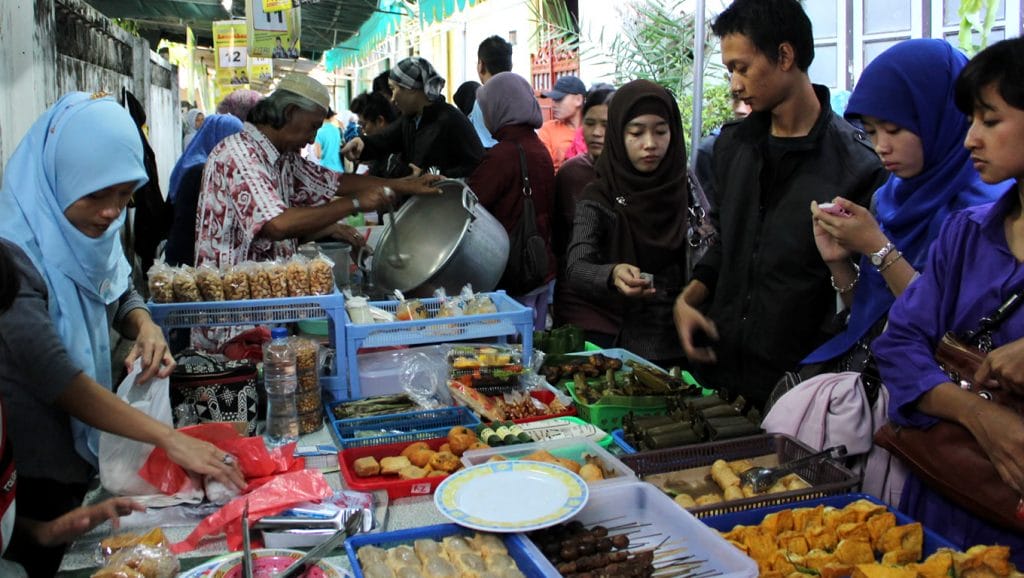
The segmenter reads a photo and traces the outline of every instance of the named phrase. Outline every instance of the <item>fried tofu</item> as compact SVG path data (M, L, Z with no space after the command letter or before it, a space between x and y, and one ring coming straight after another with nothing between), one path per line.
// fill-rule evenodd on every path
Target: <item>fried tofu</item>
M806 538L802 533L793 531L780 533L777 537L777 543L780 548L785 549L795 554L802 555L806 554L810 549Z
M760 526L765 529L777 535L794 530L794 523L793 512L789 509L783 510L766 515Z
M872 544L870 531L866 523L862 522L847 522L836 527L836 533L839 540L857 540L868 544Z
M804 534L811 549L831 550L834 549L838 542L838 538L833 530L824 526L819 525L805 530Z
M839 563L833 563L827 565L819 570L821 578L844 578L849 577L853 570L853 566L851 565Z
M908 567L916 571L921 578L948 578L952 573L954 566L954 551L947 549L941 549L934 553L921 563L908 565Z
M917 573L913 570L907 568L888 566L876 563L874 564L865 564L857 565L852 573L851 578L917 578Z
M883 534L877 545L879 550L886 553L899 552L899 556L912 558L903 563L919 561L921 559L923 544L923 526L916 522L891 528Z
M883 535L890 529L896 527L896 518L894 513L890 512L886 512L874 516L868 519L865 523L869 531L870 541L876 551L882 551L880 542Z
M972 577L993 576L1008 576L1012 570L1009 560L1010 549L1005 546L989 546L979 545L970 548L962 555L955 558L956 571L958 576Z
M819 571L826 566L830 564L833 564L837 561L835 555L829 552L822 550L812 550L802 558L802 565Z
M797 508L792 510L793 514L793 529L797 531L802 531L814 527L822 525L822 514L824 510L824 506L820 505L814 508Z
M871 563L875 561L874 551L869 542L865 540L845 539L839 542L834 552L837 561L847 565L851 565Z

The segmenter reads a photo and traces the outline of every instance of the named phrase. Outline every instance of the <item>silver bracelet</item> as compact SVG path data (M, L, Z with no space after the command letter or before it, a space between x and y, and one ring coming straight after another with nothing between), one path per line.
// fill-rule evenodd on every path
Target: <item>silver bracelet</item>
M360 209L361 205L358 198L356 197L351 197L350 200L352 204L353 208L356 213L360 212Z
M848 286L842 288L836 285L836 281L834 276L830 277L832 287L838 294L843 295L853 290L859 281L860 273L860 269L857 263L851 263L855 271L855 276Z

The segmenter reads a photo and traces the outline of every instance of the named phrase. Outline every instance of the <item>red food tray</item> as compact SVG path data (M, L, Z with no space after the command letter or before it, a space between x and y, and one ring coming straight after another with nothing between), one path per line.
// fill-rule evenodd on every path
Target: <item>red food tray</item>
M525 423L560 417L565 417L576 416L577 413L575 405L571 405L564 411L559 413L536 416L511 420L515 423ZM554 392L547 390L535 390L530 392L531 397L535 398L546 405L551 403L555 398Z
M404 480L392 475L380 475L368 477L356 477L353 462L359 458L371 456L379 460L385 457L399 456L402 450L416 441L407 441L383 445L343 449L339 455L339 465L347 487L351 489L366 492L382 489L386 490L390 499L431 494L447 476L439 476L410 480ZM447 442L447 438L421 440L435 450Z

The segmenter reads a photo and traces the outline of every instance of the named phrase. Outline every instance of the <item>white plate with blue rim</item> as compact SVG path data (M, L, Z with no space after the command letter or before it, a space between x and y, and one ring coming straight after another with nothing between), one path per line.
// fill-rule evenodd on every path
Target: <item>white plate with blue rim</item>
M578 475L563 467L548 463L518 460L490 462L463 469L447 477L436 489L434 497L435 505L444 516L457 524L480 531L499 532L524 532L549 527L573 517L585 506L589 496L588 486Z

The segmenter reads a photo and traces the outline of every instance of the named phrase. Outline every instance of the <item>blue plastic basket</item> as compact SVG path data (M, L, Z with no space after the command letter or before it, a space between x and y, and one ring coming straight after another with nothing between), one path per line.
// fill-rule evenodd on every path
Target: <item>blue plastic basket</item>
M710 527L723 532L731 531L736 525L759 525L768 514L786 509L806 507L812 508L821 505L841 508L855 501L864 499L876 504L884 505L894 513L898 525L906 525L916 521L901 512L890 507L875 497L865 494L853 493L832 496L797 502L775 505L702 518L702 522ZM926 557L940 548L960 549L948 540L925 526L924 531L923 556Z
M490 298L496 307L498 313L441 318L436 317L442 302L437 298L420 299L430 318L421 320L366 324L353 323L347 313L344 313L346 345L345 349L348 365L349 391L351 398L361 398L360 378L357 363L357 351L362 348L368 348L488 339L497 337L502 343L508 335L520 334L522 342L522 361L528 368L532 353L533 327L533 311L510 297L503 291L483 294ZM399 300L370 302L370 305L395 314L398 308Z
M422 440L445 436L451 427L458 426L473 428L481 423L479 418L466 407L458 406L387 415L339 420L331 419L332 428L339 444L344 448L352 448ZM333 407L338 404L331 404L327 409L329 419L333 417Z
M240 325L252 324L285 323L316 319L330 319L340 321L340 312L344 310L344 297L336 291L329 295L247 300L174 303L160 304L151 302L147 304L154 322L164 328L181 327Z
M357 556L359 548L369 545L380 547L385 549L401 545L412 545L415 540L424 538L438 541L447 536L457 535L472 536L473 532L456 524L441 524L431 526L374 534L360 534L346 540L345 547L355 578L363 578L362 568ZM538 566L538 561L534 556L537 551L533 548L527 548L524 542L527 539L520 534L501 534L509 555L515 562L520 571L528 578L543 578L548 575Z
M638 451L632 447L625 438L623 429L619 428L612 431L611 435L615 444L627 454L634 454Z

